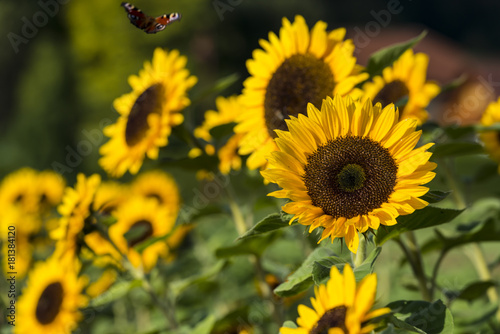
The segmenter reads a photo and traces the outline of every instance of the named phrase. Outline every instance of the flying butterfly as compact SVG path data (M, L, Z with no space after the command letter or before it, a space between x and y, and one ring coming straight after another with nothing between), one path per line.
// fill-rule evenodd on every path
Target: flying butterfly
M128 17L131 23L135 26L149 34L153 34L158 32L164 30L166 26L176 21L181 19L181 15L178 13L165 14L156 18L151 16L147 15L130 3L122 2L121 6L125 8L126 12L128 13Z

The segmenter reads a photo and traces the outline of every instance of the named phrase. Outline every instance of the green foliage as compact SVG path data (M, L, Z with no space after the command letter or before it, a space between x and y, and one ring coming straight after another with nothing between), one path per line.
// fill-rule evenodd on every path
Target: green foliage
M216 256L219 258L226 258L239 255L248 255L250 254L260 256L268 246L280 236L280 233L275 232L262 236L254 237L237 241L235 245L226 247L222 247L216 250Z
M277 214L278 213L269 215L262 220L257 223L249 230L244 234L238 238L238 240L256 236L261 234L266 233L292 225L297 223L296 221L290 224L290 220L289 215Z
M107 291L103 294L102 294L97 297L93 298L90 302L89 307L98 307L120 299L124 297L129 291L137 287L142 286L143 282L139 280L124 281L115 282L112 287Z
M425 31L418 36L412 39L402 43L395 44L380 50L372 54L368 62L366 70L369 74L371 78L381 74L383 69L390 66L407 50L413 47L426 36L427 32Z
M404 323L398 320L397 321L392 318L388 320L397 328L413 331L418 333L435 334L453 334L454 325L453 318L448 308L444 305L442 301L438 300L432 303L423 301L399 301L393 302L387 305L396 315L406 316ZM417 331L413 328L419 328L422 331ZM413 327L403 327L408 325Z
M413 231L426 228L438 226L449 222L459 215L464 210L447 209L428 206L420 210L415 211L412 215L400 216L397 219L398 223L393 226L379 229L376 236L376 244L381 245L393 238L397 237L401 234L408 231Z
M329 259L332 261L337 261L338 257L336 255L331 249L324 247L318 247L307 257L300 267L287 278L287 281L279 285L274 291L275 294L281 297L293 296L308 289L314 282L312 275L315 263L322 260Z

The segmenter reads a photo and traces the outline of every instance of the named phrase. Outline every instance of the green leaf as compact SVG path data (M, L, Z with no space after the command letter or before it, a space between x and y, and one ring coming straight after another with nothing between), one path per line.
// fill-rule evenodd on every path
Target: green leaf
M205 281L210 279L215 276L220 272L227 266L228 262L226 261L218 261L218 262L201 274L192 276L181 280L172 282L170 288L175 296L177 296L183 292L186 289L191 286Z
M486 132L490 131L499 132L500 130L500 122L494 124L487 126L486 126L479 124L474 125L474 129L478 132Z
M216 321L216 320L215 316L211 315L209 315L201 322L194 327L190 333L193 334L210 334L213 328Z
M232 122L230 123L224 124L217 126L213 127L209 132L212 138L217 139L221 139L221 138L233 135L234 133L233 129L236 123Z
M362 264L355 268L354 269L353 271L355 275L356 279L356 281L359 281L369 274L373 273L374 269L375 262L382 250L382 247L378 247L373 250L363 262Z
M498 224L500 213L500 200L497 198L484 198L477 201L470 207L457 219L457 223L463 223L457 227L458 235L450 236L443 235L439 230L435 230L436 237L430 240L421 247L422 252L426 253L430 251L441 250L446 252L453 248L461 246L468 243L477 242L498 242L500 239L500 224Z
M121 298L125 296L129 291L136 287L142 286L142 280L134 280L132 281L121 281L117 282L110 287L107 291L95 298L91 299L89 306L96 307L104 305Z
M387 329L381 332L382 333L387 334L398 333L409 333L407 332L413 333L426 334L425 332L409 324L404 321L397 318L393 315L391 315L387 317L388 324L389 324Z
M312 275L314 283L317 285L323 284L327 282L330 276L330 271L332 266L336 266L342 272L344 265L348 262L341 258L335 256L331 256L320 260L315 262L314 261ZM365 259L361 265L353 269L354 274L357 282L363 279L364 277L373 272L375 261L383 248L378 247L372 251L369 256Z
M459 215L463 210L446 209L429 206L422 209L417 210L412 214L398 217L397 219L398 223L393 226L384 228L382 226L378 229L376 237L376 244L381 245L387 241L398 236L402 233L415 230L436 226L447 223Z
M339 270L343 270L344 265L348 262L341 258L333 256L314 262L313 266L312 275L313 280L316 285L324 284L328 280L330 276L330 271L333 266L337 266Z
M446 307L440 299L432 303L423 301L397 301L386 305L397 314L401 314L407 316L405 322L410 325L420 329L427 334L452 334L454 326L453 319L450 311Z
M370 78L381 74L384 68L391 66L405 51L413 47L421 40L426 36L427 32L425 31L418 36L410 40L405 42L392 45L378 51L373 54L369 59L367 69L366 69L370 76Z
M285 321L282 326L282 327L291 328L298 328L296 324L292 321Z
M260 256L270 244L274 241L279 237L280 233L276 232L263 235L245 239L237 241L235 245L230 246L226 247L222 247L216 250L216 256L219 258L226 258L239 255L247 255L251 254Z
M195 105L197 104L202 100L213 94L218 94L232 85L239 79L239 74L235 73L234 73L225 77L218 80L217 80L215 84L204 91L193 97L191 105Z
M443 129L445 134L450 138L454 140L465 137L470 136L475 134L475 130L473 126L464 126L452 125L447 127L441 128Z
M471 319L469 313L456 315L456 322L457 326L465 327L470 326L474 328L477 328L482 325L490 321L491 318L495 316L498 310L498 305L492 305L486 308L486 307L482 308L480 313L480 317Z
M432 156L435 160L435 158L451 157L456 156L480 154L484 153L483 147L481 144L473 142L455 142L449 143L437 144L429 150L434 152Z
M137 252L142 253L145 249L154 244L157 242L164 241L170 237L179 227L180 225L175 226L170 232L164 235L155 237L151 237L135 245L134 248Z
M459 293L456 298L468 301L470 302L474 300L484 296L489 288L496 286L496 282L490 280L488 281L481 281L472 283L468 285L463 289Z
M286 227L290 226L289 220L284 220L282 215L278 214L270 214L262 220L256 224L249 230L237 239L238 240L244 239L262 234ZM296 222L291 224L297 224Z
M314 283L313 281L312 274L314 263L337 255L333 251L325 247L318 247L307 257L300 267L287 278L287 281L275 288L274 293L281 297L287 297L295 295L306 290Z
M431 204L437 203L445 199L451 193L450 191L446 192L436 190L432 190L427 193L424 196L420 197L421 199L426 201Z

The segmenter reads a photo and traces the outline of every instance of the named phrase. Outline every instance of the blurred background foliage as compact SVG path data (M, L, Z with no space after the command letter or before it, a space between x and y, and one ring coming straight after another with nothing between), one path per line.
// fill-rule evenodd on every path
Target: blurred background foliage
M39 169L50 168L54 161L64 163L69 148L76 150L79 141L86 138L82 131L100 130L104 123L114 121L117 116L112 107L112 100L130 90L127 81L129 75L137 73L145 60L150 60L155 47L175 48L188 57L188 69L200 79L190 96L198 96L217 80L232 73L239 73L239 81L222 94L227 95L240 93L246 75L245 60L250 58L252 50L258 47L258 38L266 38L269 31L277 32L284 16L292 19L295 14L303 15L311 27L317 19L326 21L330 29L346 25L350 36L356 33L355 26L364 31L366 23L374 20L374 15L396 1L357 1L355 5L349 2L319 1L264 1L260 0L178 1L140 1L133 3L147 13L154 16L175 11L182 13L182 19L156 35L147 35L130 24L119 1L75 0L41 1L3 1L0 16L1 49L0 86L1 101L0 120L0 177L21 166L29 166ZM465 1L412 2L398 1L402 13L392 16L388 25L375 39L384 45L391 43L383 39L385 32L410 25L417 25L442 35L468 52L478 55L494 55L500 49L500 22L495 18L500 9L500 3L484 0L471 2ZM54 15L38 28L34 37L28 38L13 48L11 40L14 33L23 39L24 19L33 22L33 16L43 10L42 3L56 3L58 8L51 7ZM70 184L78 172L102 172L97 164L98 149L95 145L91 151L74 170L66 175ZM214 108L214 96L207 96L191 111L195 124L201 122L205 110Z

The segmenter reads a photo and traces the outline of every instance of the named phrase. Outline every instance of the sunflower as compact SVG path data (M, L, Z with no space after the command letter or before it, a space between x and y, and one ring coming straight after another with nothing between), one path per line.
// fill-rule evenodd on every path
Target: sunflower
M176 220L176 216L165 206L159 204L157 200L154 199L137 196L132 198L123 205L119 207L115 214L117 222L109 228L109 235L114 244L119 248L122 254L126 254L129 260L134 267L142 267L145 272L149 272L156 263L159 257L167 257L169 254L169 248L165 240L154 243L143 250L142 254L136 251L133 247L151 238L163 236L171 232Z
M37 176L37 172L33 169L25 167L11 173L5 177L0 186L0 206L3 207L15 205L27 213L38 213L39 209L39 198L36 186L38 181Z
M18 317L20 321L16 322L15 333L23 334L52 333L62 334L63 333L71 333L76 327L77 323L81 318L81 314L78 309L87 305L87 298L81 293L88 280L84 277L77 277L78 265L62 265L59 259L53 257L45 262L35 264L35 266L29 274L27 285L23 291L18 303Z
M382 308L370 312L376 296L377 280L376 274L368 274L360 283L356 285L356 280L351 268L348 264L344 266L343 274L340 274L336 266L331 267L330 278L326 284L315 287L315 298L311 298L311 302L314 310L304 305L299 305L298 309L299 317L296 322L300 327L294 329L284 327L280 328L280 334L318 334L322 333L335 334L358 334L371 332L376 326L376 324L367 324L368 321L376 317L386 314L390 312L390 308Z
M94 282L89 285L86 290L86 295L90 296L90 297L94 298L99 296L109 289L115 282L117 277L117 272L113 269L106 269L98 279Z
M2 207L0 214L0 237L2 248L2 265L4 273L16 271L18 279L24 277L30 266L32 259L33 245L30 241L31 236L39 231L41 225L41 221L38 215L34 214L27 214L21 209L15 206ZM15 261L9 261L9 249L9 232L14 228L15 257Z
M181 200L178 187L173 177L169 174L160 170L154 170L142 173L131 183L131 190L132 194L154 199L157 200L160 205L164 206L175 215L179 212Z
M59 222L59 226L50 233L51 238L59 241L56 247L56 256L73 257L78 249L78 244L79 234L83 231L86 221L90 216L92 203L101 180L99 175L95 174L87 178L84 174L77 174L77 182L74 188L68 187L65 190L62 204L58 206L58 211L61 215Z
M189 71L185 67L187 59L176 50L170 52L157 48L154 52L152 63L146 62L138 77L133 75L128 78L133 91L114 100L114 107L120 115L116 123L108 126L104 130L104 134L111 139L101 147L100 152L103 156L98 162L111 176L120 177L128 170L133 174L137 173L142 165L145 155L152 159L158 159L159 148L167 145L172 126L178 125L183 122L183 115L179 112L191 103L186 93L197 81L196 77L189 75Z
M490 155L493 160L500 163L500 131L486 131L480 133L480 138L484 144L486 150ZM488 106L483 115L480 121L482 125L487 126L491 126L496 123L500 123L500 98L495 102L491 102ZM499 164L498 172L500 173L500 166Z
M38 174L36 186L39 198L41 209L46 211L51 208L57 206L61 202L63 194L65 187L65 182L61 175L51 171L43 171Z
M426 75L429 58L426 54L422 53L414 54L410 48L397 60L391 66L384 69L381 76L374 77L372 81L364 84L361 90L355 89L351 95L355 99L362 96L362 101L370 99L375 103L379 102L384 106L394 103L399 105L400 115L400 119L409 118L417 119L419 125L425 122L428 118L428 114L425 109L433 98L439 94L440 88L437 84L426 81Z
M202 125L194 130L195 137L203 139L209 143L212 139L210 132L212 129L218 126L235 122L238 116L245 110L241 100L241 96L232 96L228 98L220 97L216 98L216 106L218 111L210 110L205 113L205 119ZM228 139L228 141L218 150L219 168L222 174L227 174L232 170L239 170L241 167L241 158L238 153L239 144L243 135L241 134L235 134ZM215 152L215 149L212 144L207 144L205 148L207 154L212 156ZM192 157L195 157L201 153L194 149L191 154Z
M293 25L284 17L279 36L270 31L269 41L263 40L258 41L264 50L257 49L253 53L253 59L247 61L247 69L252 76L245 80L242 98L244 108L237 120L238 124L235 128L235 132L244 135L240 142L239 154L244 155L250 154L246 164L251 170L265 166L268 153L276 150L274 130L286 130L286 119L306 112L307 103L319 104L327 96L348 94L355 85L368 78L368 74L361 73L361 67L356 64L356 59L353 55L354 47L352 40L344 40L346 31L343 27L327 33L325 22L318 21L310 32L302 16L296 16Z
M373 106L369 100L364 103L354 103L351 98L336 95L334 99L328 98L324 100L320 111L309 103L307 116L292 117L287 123L289 131L276 131L278 136L276 140L279 151L273 152L269 158L269 169L261 172L265 179L278 184L283 189L268 194L278 198L288 198L292 201L283 206L284 211L294 215L292 220L298 219L299 223L310 226L310 232L320 226L324 228L320 241L326 238L344 238L349 249L356 254L359 242L358 231L364 234L368 229L377 230L381 224L390 226L397 223L396 217L413 213L417 209L425 207L428 203L418 197L427 193L428 188L420 186L433 179L435 164L428 161L432 153L425 151L434 144L432 142L414 150L422 131L415 131L418 122L412 119L398 120L398 112L392 104L382 109L380 103Z
M127 199L130 194L130 187L119 183L114 181L105 181L100 184L95 194L95 198L93 202L93 210L100 213L104 215L109 215L121 205Z

